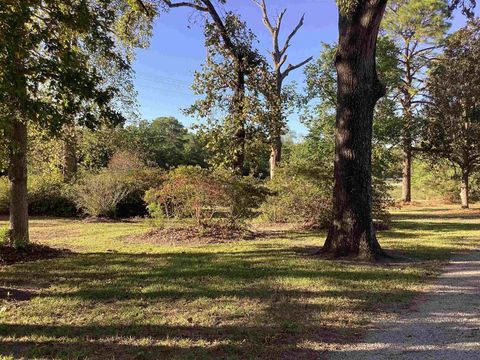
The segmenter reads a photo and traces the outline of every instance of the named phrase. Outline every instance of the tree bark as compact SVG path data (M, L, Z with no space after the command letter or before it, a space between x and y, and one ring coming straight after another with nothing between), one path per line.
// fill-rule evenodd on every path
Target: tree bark
M312 56L294 65L290 64L282 71L282 67L285 63L287 59L287 51L290 46L290 42L304 23L304 14L299 20L294 29L290 32L282 47L279 43L279 37L284 17L287 9L285 9L279 13L274 24L270 19L265 0L252 0L259 6L262 11L263 19L264 24L271 34L273 47L271 52L273 63L275 83L275 87L273 93L267 85L266 94L271 114L269 127L270 137L270 147L271 151L269 165L270 163L270 178L274 177L275 170L281 160L282 148L281 136L285 126L284 121L284 117L282 93L283 80L288 76L290 72L300 68L312 60Z
M29 242L28 211L27 186L27 128L26 124L15 119L13 122L9 159L9 169L8 173L10 197L10 238L11 242L15 247L20 248L27 246Z
M413 88L414 75L412 73L412 58L410 46L411 42L411 38L405 36L404 56L405 76L403 80L403 86L402 90L403 98L401 101L403 108L403 135L402 140L403 144L402 155L402 202L407 203L411 203L411 180L412 158L412 136L411 132L412 122L412 98L411 91Z
M360 1L352 14L340 14L339 25L339 43L336 57L337 79L338 84L335 147L333 206L333 220L322 252L336 256L356 256L364 258L378 258L384 254L376 238L372 220L371 162L372 144L372 124L375 104L385 93L385 89L377 78L375 52L380 23L385 10L386 0Z
M65 125L64 130L64 169L63 173L65 182L69 182L73 180L76 175L78 170L77 147L77 142L75 125L74 121L71 121Z
M270 164L270 178L273 179L275 171L277 167L281 160L282 149L282 145L281 136L280 134L273 137L271 145Z
M282 98L283 75L280 68L276 62L280 55L278 54L274 56L275 68L275 79L276 81L274 94L269 94L268 99L270 106L271 118L269 126L270 138L270 146L271 150L269 163L270 167L270 178L273 179L275 171L281 160L282 143L281 138L284 125L282 107L283 109Z
M466 169L462 169L461 184L461 189L460 193L461 201L461 205L463 209L469 208L469 171Z
M404 135L403 143L402 158L403 169L402 170L402 202L407 203L411 203L411 181L412 159L412 150L410 137L408 135Z
M244 161L245 163L245 145L246 141L245 120L244 108L245 96L245 72L241 64L237 64L236 66L237 76L234 93L232 101L232 108L231 112L235 131L234 137L235 137L233 164L233 170L240 174L244 174L245 170ZM241 63L242 59L238 60Z

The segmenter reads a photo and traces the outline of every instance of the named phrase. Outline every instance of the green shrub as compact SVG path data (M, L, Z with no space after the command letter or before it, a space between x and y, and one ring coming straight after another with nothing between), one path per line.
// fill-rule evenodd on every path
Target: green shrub
M147 192L145 197L151 217L184 218L194 218L199 225L210 225L214 219L226 219L230 225L237 226L244 220L255 215L254 209L258 208L264 197L265 191L257 180L250 177L244 177L236 175L226 170L211 171L197 167L187 166L182 166L171 171L167 174L161 187L152 189Z
M223 186L227 202L227 206L229 209L228 214L230 217L230 221L234 223L247 219L252 218L257 215L256 209L257 210L265 200L269 190L259 180L252 176L240 176L228 170L219 168L211 172L211 176Z
M128 196L135 188L134 184L129 176L125 176L124 172L105 169L98 173L89 173L81 177L75 186L75 202L78 208L86 215L96 217L108 217L113 218L117 216L117 205Z
M305 227L324 228L330 224L332 215L332 201L333 181L331 170L327 167L315 166L309 161L298 161L294 163L284 164L276 170L274 178L267 183L271 193L261 207L261 219L278 223L302 223ZM392 204L387 183L379 178L373 178L372 208L373 218L376 224L388 225L390 218L387 208Z
M8 180L6 176L2 176L1 178L0 176L0 215L8 215L9 211L9 187Z
M5 245L10 244L10 230L7 228L9 227L0 227L0 245Z
M48 172L50 173L37 174L28 176L28 192L29 212L31 215L54 216L72 216L76 215L76 209L75 204L72 199L72 190L71 185L64 183L62 175L58 172ZM7 177L2 177L0 180L0 214L8 214L9 210L9 187Z
M332 208L331 195L332 183L331 174L323 168L319 167L309 166L297 163L298 164L287 164L276 169L274 178L268 182L268 187L271 193L261 207L262 218L267 221L282 223L302 223L306 226L311 227L324 227L329 223L331 216L331 206Z
M375 225L380 229L389 227L391 222L391 216L388 210L388 208L394 205L394 199L390 196L392 187L386 180L375 177L373 177L372 182L372 214L373 220Z
M62 174L56 172L55 172L38 175L30 175L28 182L28 191L29 213L33 215L64 216L72 216L76 215L76 209L75 204L72 199L72 189L71 185L64 183Z
M142 216L147 215L147 205L144 200L145 194L148 189L159 186L163 180L165 172L163 169L156 167L149 167L145 165L145 161L137 154L127 151L121 151L114 154L108 165L108 170L116 173L132 184L131 192L118 203L116 213L118 217L125 217Z

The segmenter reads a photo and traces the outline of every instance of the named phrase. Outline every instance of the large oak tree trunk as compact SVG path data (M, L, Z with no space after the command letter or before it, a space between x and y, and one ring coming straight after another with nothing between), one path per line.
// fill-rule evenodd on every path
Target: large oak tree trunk
M462 169L461 186L460 197L461 195L461 204L462 208L469 208L469 171L465 169Z
M8 172L10 196L10 238L14 246L18 248L27 246L29 241L28 216L27 183L27 128L26 124L17 120L13 120L12 133L9 158L9 168Z
M335 256L358 256L366 258L375 258L381 256L383 252L376 238L372 220L371 158L372 148L372 125L375 103L386 93L384 88L377 78L375 53L378 31L387 0L361 1L352 15L340 13L339 26L339 41L336 63L338 77L334 178L333 209L333 221L322 251Z

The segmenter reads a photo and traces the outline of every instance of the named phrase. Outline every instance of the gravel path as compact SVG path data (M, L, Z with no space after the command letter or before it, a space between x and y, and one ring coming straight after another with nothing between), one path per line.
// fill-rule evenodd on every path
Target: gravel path
M393 320L376 323L371 331L365 337L362 342L339 350L330 354L329 359L451 359L455 360L470 359L480 359L480 251L474 251L456 256L433 285L429 287L424 296L416 301L409 311Z

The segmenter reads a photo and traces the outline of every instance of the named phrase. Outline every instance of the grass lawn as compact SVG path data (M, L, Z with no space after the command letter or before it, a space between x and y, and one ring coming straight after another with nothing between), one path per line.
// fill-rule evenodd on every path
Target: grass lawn
M384 248L411 260L386 264L370 264L323 260L305 255L305 250L322 245L325 233L284 233L254 240L223 244L181 247L129 242L125 240L125 235L147 231L149 226L144 222L94 223L61 219L37 219L32 221L31 234L34 241L73 250L74 254L60 258L0 267L0 287L24 292L30 299L22 301L0 300L0 354L16 358L175 359L321 358L325 352L341 343L351 341L363 331L373 317L385 316L407 304L437 272L441 263L449 258L453 252L478 247L480 237L480 208L462 211L451 205L431 208L408 208L395 212L392 230L381 232L379 238Z

